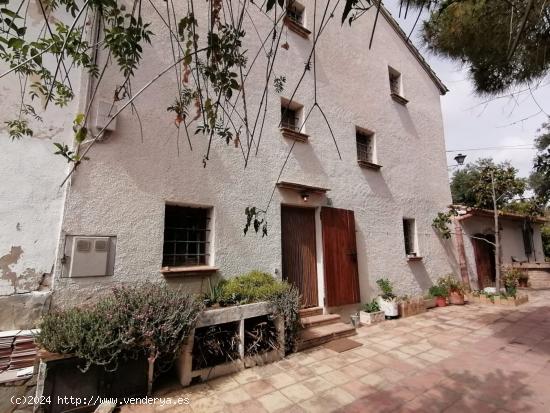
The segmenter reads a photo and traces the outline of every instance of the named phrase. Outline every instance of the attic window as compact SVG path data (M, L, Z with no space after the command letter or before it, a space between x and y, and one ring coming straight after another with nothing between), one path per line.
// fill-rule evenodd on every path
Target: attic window
M308 38L311 32L305 26L305 7L299 3L293 0L288 0L287 3L286 15L284 21L287 27L292 31L304 38Z
M282 99L281 104L281 120L280 125L281 131L284 137L302 142L306 142L308 139L308 135L304 134L302 128L303 106L295 102L290 102L286 99Z
M403 97L403 92L402 77L401 73L391 67L388 67L389 78L390 92L392 98L399 103L404 105L408 103L408 100Z
M290 20L298 24L303 26L304 20L304 6L294 1L290 0L288 5L287 8L287 15Z
M362 167L374 169L380 169L380 165L377 165L375 161L375 133L362 129L356 128L356 138L357 156L358 164Z

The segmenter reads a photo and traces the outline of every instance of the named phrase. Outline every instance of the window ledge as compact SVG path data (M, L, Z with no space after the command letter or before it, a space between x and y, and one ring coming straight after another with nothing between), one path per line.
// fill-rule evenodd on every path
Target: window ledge
M160 271L165 277L193 276L194 275L206 275L217 272L220 269L217 267L204 265L202 266L195 266L171 267L162 267Z
M283 137L294 140L300 142L307 142L309 137L308 135L302 133L289 128L282 127L280 129L283 136Z
M412 262L418 261L422 261L423 259L423 257L419 256L407 256L407 261Z
M382 166L374 163L362 160L358 160L357 163L358 161L359 166L363 168L376 170L380 170Z
M391 93L391 95L392 99L398 103L403 104L401 105L405 105L409 102L407 99L400 95L395 93Z
M296 33L302 37L306 39L308 39L310 34L312 32L300 24L294 21L287 16L287 17L284 18L284 22L287 27L292 31Z

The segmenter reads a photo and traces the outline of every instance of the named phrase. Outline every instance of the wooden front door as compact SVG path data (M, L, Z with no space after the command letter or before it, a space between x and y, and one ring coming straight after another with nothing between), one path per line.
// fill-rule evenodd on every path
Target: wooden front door
M302 306L307 307L318 306L318 294L317 273L315 221L315 209L311 208L304 208L285 206L281 206L282 246L282 263L283 279L296 286L302 295Z
M478 285L479 289L495 285L496 269L494 251L494 246L481 239L472 238L474 250L478 280ZM493 243L495 239L493 235L476 234L475 237L486 239Z
M349 210L323 207L321 211L325 288L326 306L337 306L356 303L360 302L360 294L358 272L356 240L354 212Z

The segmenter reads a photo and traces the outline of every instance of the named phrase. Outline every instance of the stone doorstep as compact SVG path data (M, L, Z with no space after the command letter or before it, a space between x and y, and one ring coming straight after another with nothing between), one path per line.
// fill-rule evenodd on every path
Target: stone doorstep
M308 317L312 316L321 315L323 314L323 308L321 307L312 307L308 308L304 308L299 310L300 318Z
M314 327L324 325L332 324L340 321L341 317L337 314L328 314L324 315L322 314L320 315L316 315L305 317L301 317L301 322L303 327L306 328Z
M340 322L335 322L335 323L313 327L306 329L301 332L298 344L298 351L321 345L336 339L352 336L357 334L355 328L351 325Z

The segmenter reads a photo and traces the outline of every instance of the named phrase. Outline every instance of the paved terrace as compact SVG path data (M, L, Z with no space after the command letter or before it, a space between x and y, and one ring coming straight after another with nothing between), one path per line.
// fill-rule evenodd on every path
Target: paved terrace
M364 344L341 354L321 347L295 354L277 363L245 370L241 372L187 388L172 389L157 393L158 397L188 397L191 404L182 406L124 406L123 413L140 412L296 412L484 412L550 412L550 291L530 292L530 302L517 308L473 304L433 309L424 314L358 329L358 335L350 338Z

